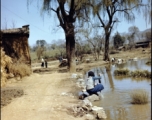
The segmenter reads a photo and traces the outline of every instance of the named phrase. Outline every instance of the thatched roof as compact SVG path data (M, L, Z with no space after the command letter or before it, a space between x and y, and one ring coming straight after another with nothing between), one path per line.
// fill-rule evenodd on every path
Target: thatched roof
M4 34L21 34L21 33L25 34L29 34L29 25L25 25L23 26L21 27L23 28L18 28L10 29L2 30L0 31Z

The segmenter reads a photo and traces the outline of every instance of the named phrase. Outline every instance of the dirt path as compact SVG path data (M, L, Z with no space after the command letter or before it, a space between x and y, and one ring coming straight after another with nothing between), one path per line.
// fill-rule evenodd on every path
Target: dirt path
M13 101L9 104L1 109L1 119L4 120L55 120L67 120L71 119L75 120L81 120L81 118L75 118L71 115L67 115L66 107L78 103L78 100L74 97L76 97L74 90L75 90L74 81L74 80L69 81L68 77L70 77L71 76L67 73L55 73L51 74L47 74L41 75L37 74L33 74L29 77L24 78L21 82L13 83L7 85L7 87L13 87L22 88L24 91L24 95L18 98L13 99ZM65 92L69 94L66 96L61 94ZM73 88L74 88L74 89L70 89Z
M68 113L66 108L73 105L77 104L79 101L77 97L77 89L75 83L76 80L72 79L70 79L71 74L67 73L68 72L62 73L60 73L55 70L56 71L53 71L49 74L38 74L34 73L28 77L23 78L21 81L14 82L9 84L7 84L6 88L18 88L23 89L24 93L24 95L20 97L13 99L10 104L1 108L1 120L72 120L84 120L84 118L78 118L74 117ZM142 50L137 50L134 52L121 52L118 54L111 55L111 57L115 57L119 58L122 57L125 59L137 57L140 58L145 58L149 57L151 53L148 52L147 54L142 54ZM97 62L86 64L82 64L77 66L77 68L81 68L83 69L82 73L89 68L95 66L108 64L103 61L97 61ZM58 63L56 62L52 62L54 63L49 63L49 68L53 68L57 69L58 67ZM68 93L65 96L64 93Z

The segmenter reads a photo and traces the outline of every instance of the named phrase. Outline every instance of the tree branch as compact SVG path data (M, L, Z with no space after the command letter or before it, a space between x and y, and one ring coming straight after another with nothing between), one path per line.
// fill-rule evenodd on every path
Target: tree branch
M60 26L64 29L65 29L64 24L61 17L59 12L60 8L58 7L56 11L56 13L60 23Z
M97 12L97 15L103 27L105 27L105 25L99 14L99 12Z

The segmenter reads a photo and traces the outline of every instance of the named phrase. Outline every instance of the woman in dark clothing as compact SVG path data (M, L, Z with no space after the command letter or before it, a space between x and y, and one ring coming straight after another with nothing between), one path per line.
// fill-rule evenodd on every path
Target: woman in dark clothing
M45 66L47 69L47 60L45 58Z

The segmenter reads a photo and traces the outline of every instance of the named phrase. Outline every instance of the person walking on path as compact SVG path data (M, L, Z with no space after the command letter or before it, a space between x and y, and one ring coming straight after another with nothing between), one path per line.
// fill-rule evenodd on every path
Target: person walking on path
M47 69L47 59L45 59L45 66Z
M41 67L44 67L44 59L42 57L41 63Z

